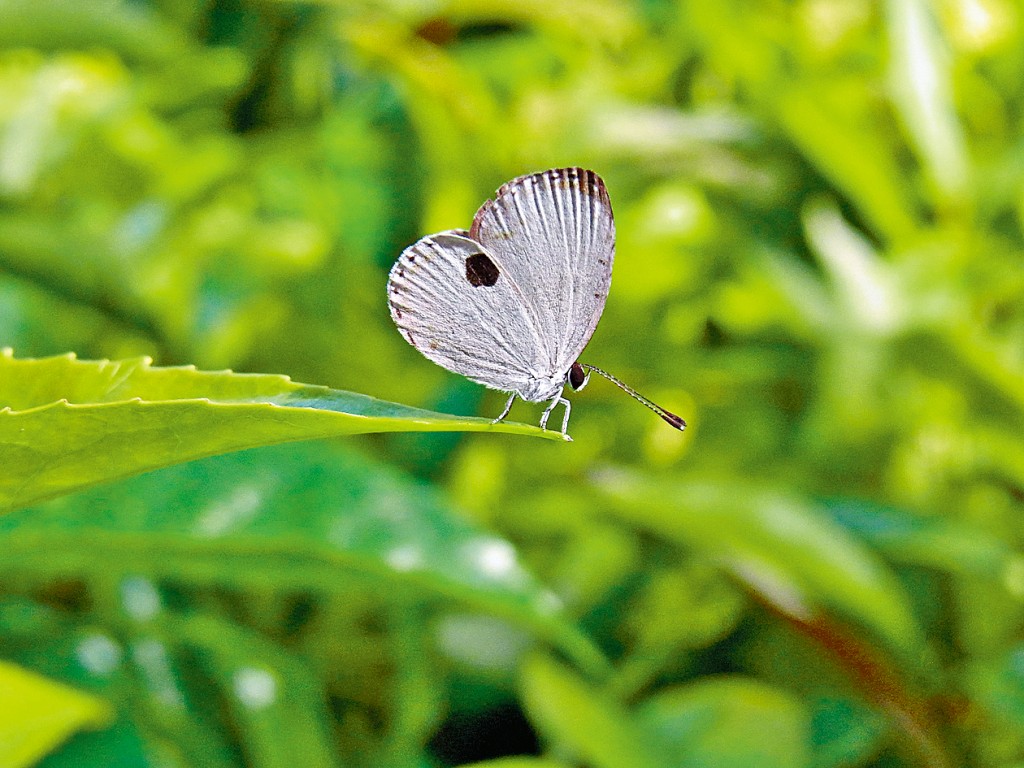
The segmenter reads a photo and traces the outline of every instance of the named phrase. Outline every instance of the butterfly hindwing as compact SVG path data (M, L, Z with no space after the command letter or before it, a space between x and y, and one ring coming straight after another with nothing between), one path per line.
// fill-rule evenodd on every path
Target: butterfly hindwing
M425 237L405 250L392 268L388 282L389 305L393 319L407 341L435 363L492 388L513 391L523 387L546 356L534 319L530 317L519 288L500 262L463 230L454 230Z

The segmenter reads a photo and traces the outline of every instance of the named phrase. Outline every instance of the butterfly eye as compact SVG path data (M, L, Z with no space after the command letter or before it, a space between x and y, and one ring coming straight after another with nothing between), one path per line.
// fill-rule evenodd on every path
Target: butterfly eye
M585 383L585 372L579 362L575 362L570 368L567 377L568 382L573 390L576 391L580 389Z

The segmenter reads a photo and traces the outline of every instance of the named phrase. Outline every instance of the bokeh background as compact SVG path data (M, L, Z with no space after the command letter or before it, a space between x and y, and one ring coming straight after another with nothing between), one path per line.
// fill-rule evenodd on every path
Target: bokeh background
M572 445L502 434L395 435L257 451L187 465L9 515L0 534L36 542L30 550L0 549L0 658L111 701L115 718L49 748L43 766L450 766L520 755L516 768L1024 766L1024 6L1011 0L350 0L3 0L0 4L0 343L22 358L75 351L83 359L151 355L157 364L273 373L446 412L495 416L504 398L435 367L404 342L389 319L383 285L400 249L427 232L467 226L478 205L516 174L574 164L597 170L608 184L619 230L609 305L583 360L610 370L691 423L679 434L601 380L573 398ZM610 662L586 665L509 598L444 578L468 529L507 543L535 589ZM315 531L347 526L401 533L431 549L431 565L409 579L410 564L376 554L328 567L318 560ZM228 535L213 558L196 520L214 504L273 525ZM518 403L511 418L535 423L541 408Z

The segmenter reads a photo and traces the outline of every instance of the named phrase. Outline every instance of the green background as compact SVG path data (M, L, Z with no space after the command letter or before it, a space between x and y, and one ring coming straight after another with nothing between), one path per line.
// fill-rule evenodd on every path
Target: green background
M385 276L401 249L425 233L464 226L500 184L519 174L572 164L596 170L608 185L619 231L615 275L604 317L583 359L611 371L691 424L679 434L600 379L573 398L572 445L508 434L390 434L260 449L184 464L0 517L0 659L99 696L115 714L10 758L23 704L0 684L0 751L13 766L455 766L483 760L507 768L1024 766L1024 6L1010 0L688 0L398 0L315 2L220 0L0 0L0 344L22 359L73 352L83 359L152 357L156 365L271 373L447 413L496 416L505 398L437 368L403 341L387 314ZM536 424L541 407L517 403L511 418Z

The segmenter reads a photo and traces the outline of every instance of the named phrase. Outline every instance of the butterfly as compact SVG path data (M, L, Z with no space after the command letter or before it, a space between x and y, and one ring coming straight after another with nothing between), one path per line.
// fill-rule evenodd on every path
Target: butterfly
M432 362L488 387L511 393L495 424L507 417L517 396L527 402L548 402L539 423L546 430L549 416L558 404L565 406L561 432L566 438L571 404L563 395L566 386L577 392L587 384L592 372L603 376L681 431L686 425L682 418L653 403L607 372L578 360L598 325L609 292L615 251L615 226L608 192L602 179L592 171L574 167L547 170L507 181L477 212L469 230L454 229L427 236L405 249L390 271L387 290L391 317L406 340Z

